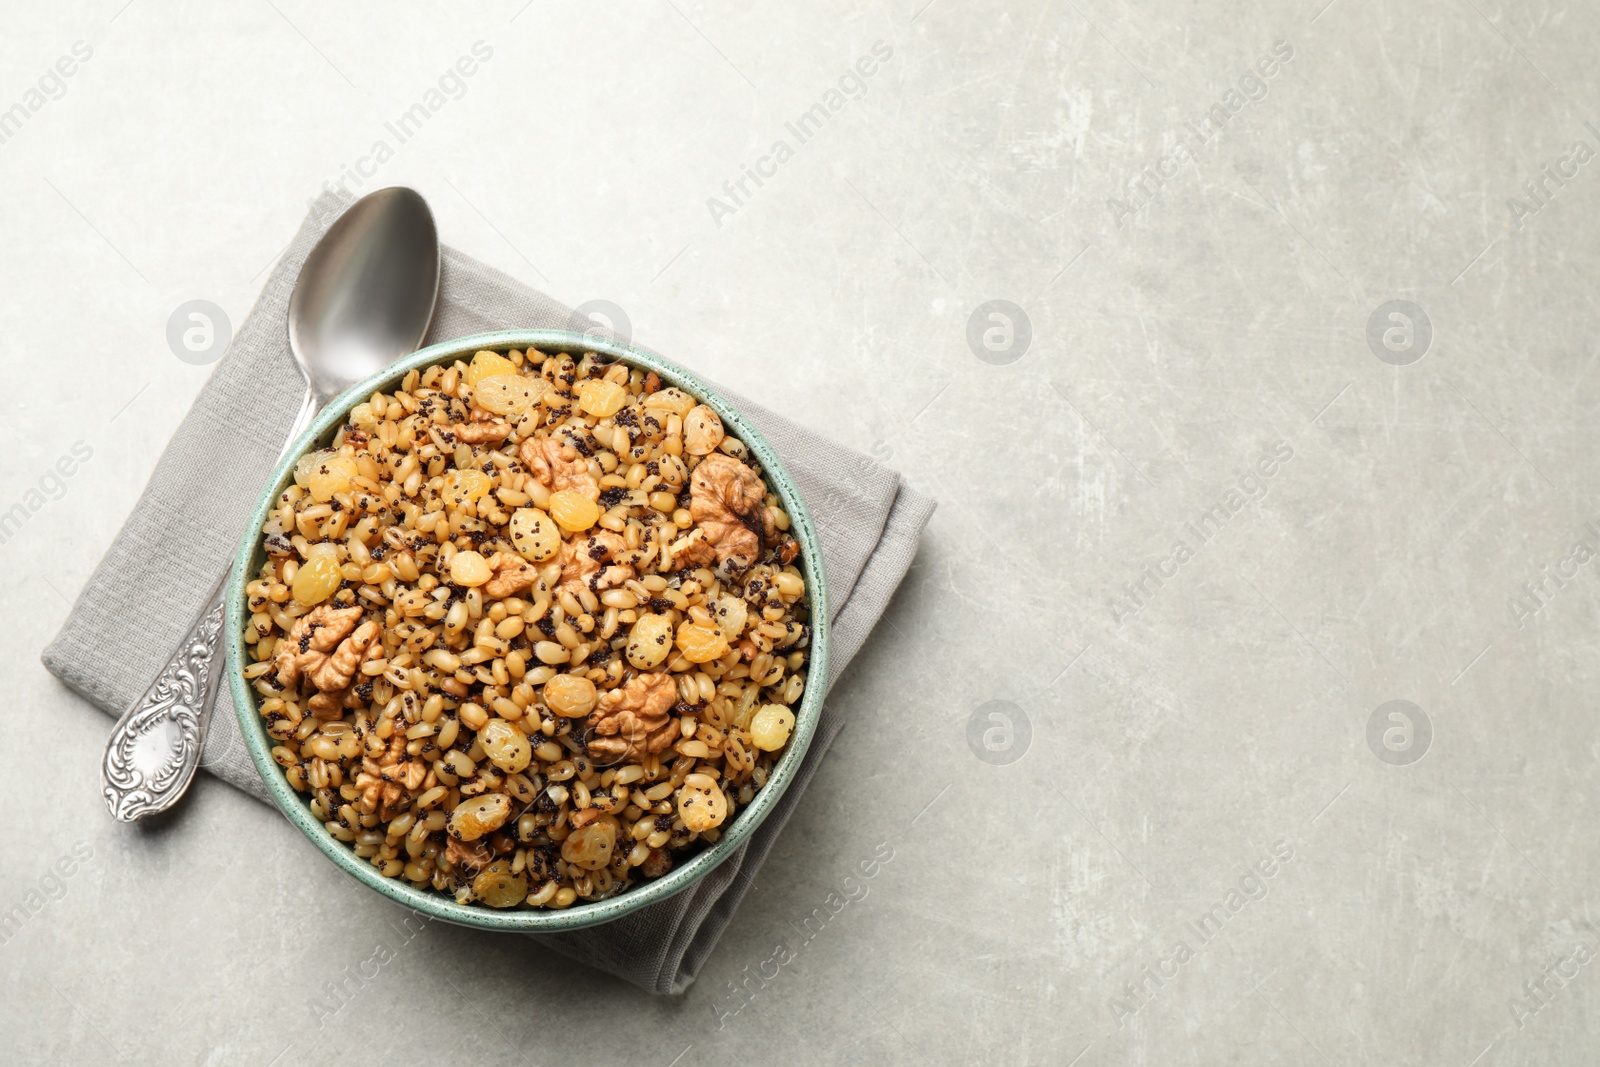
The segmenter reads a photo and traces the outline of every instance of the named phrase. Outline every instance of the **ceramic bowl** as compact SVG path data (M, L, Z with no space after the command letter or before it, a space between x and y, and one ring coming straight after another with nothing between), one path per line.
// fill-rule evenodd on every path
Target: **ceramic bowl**
M791 739L765 787L736 816L719 839L656 880L644 881L606 901L577 904L564 910L500 909L457 904L449 895L386 877L331 835L309 810L309 798L293 789L269 753L274 744L258 711L258 694L240 673L245 660L242 636L248 617L244 587L266 560L259 531L279 494L291 483L294 465L302 455L326 444L352 408L377 391L393 391L409 371L471 357L478 350L536 349L574 354L591 351L658 374L665 384L676 385L715 410L728 431L749 446L790 519L810 602L812 634L808 677L821 680L828 676L828 599L820 545L807 509L782 462L759 432L732 406L692 374L652 353L627 345L561 330L526 330L473 335L424 348L348 390L329 405L290 448L264 488L237 551L229 582L225 624L229 680L240 731L253 761L276 805L322 854L349 875L393 901L437 919L484 929L524 932L571 930L607 922L664 900L691 887L741 847L772 810L793 780L815 732L825 687L809 684L802 698Z

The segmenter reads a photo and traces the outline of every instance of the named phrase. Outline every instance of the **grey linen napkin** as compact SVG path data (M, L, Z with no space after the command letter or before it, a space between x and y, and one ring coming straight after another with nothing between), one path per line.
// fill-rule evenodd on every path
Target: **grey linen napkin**
M185 633L231 556L301 402L303 386L288 349L285 312L299 269L314 243L350 201L337 193L321 196L265 284L259 300L158 462L145 491L42 658L49 671L113 717L139 697ZM859 650L912 561L919 537L935 506L933 500L904 486L895 472L727 390L719 390L766 435L796 481L820 532L832 606L831 685ZM691 985L844 722L836 708L825 705L812 745L789 791L740 850L689 891L601 927L535 938L564 954L656 993L679 993ZM440 297L427 343L485 331L515 328L594 328L564 305L459 252L446 248ZM239 736L229 690L223 684L205 748L204 769L257 798L270 802Z

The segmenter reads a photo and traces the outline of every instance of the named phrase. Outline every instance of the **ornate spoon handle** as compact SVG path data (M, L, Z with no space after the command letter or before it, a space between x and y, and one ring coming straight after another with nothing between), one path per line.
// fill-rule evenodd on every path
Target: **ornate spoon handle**
M172 658L167 661L147 691L118 720L104 754L102 765L102 792L112 815L128 823L171 807L187 790L201 759L212 704L226 658L220 653L226 573Z
M201 760L207 728L225 661L220 645L228 574L226 570L182 642L145 693L117 720L102 760L102 792L112 815L127 823L170 808L184 795ZM285 441L284 452L299 437L325 401L309 385L301 409Z

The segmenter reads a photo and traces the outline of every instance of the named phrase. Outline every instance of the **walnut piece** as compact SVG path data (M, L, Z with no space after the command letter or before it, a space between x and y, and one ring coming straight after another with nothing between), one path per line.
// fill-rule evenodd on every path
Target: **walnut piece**
M362 623L329 654L324 655L320 663L303 667L304 673L318 690L324 693L333 693L341 691L348 687L368 649L381 633L381 626L375 621L369 620Z
M482 587L485 596L491 599L501 599L531 587L538 579L538 569L515 553L495 552L488 561L493 576Z
M456 869L469 868L480 868L490 863L493 855L486 841L482 839L467 842L450 834L447 845L446 858Z
M595 710L590 717L593 734L587 745L591 757L611 761L640 758L665 751L679 731L678 722L669 713L677 698L677 685L670 675L663 673L643 673L635 676L621 687L603 693Z
M320 721L331 721L341 718L348 691L338 692L319 692L310 697L307 703L307 709Z
M626 540L614 531L599 529L584 538L563 542L560 552L561 576L559 589L576 594L586 587L597 593L621 585L635 575L633 567L626 564L607 565L615 555L626 550Z
M707 566L717 562L717 554L714 546L707 538L703 530L692 531L682 542L683 547L675 549L672 555L673 566L677 568Z
M358 606L337 608L326 604L317 607L296 621L289 634L278 644L275 659L277 679L280 683L291 688L298 687L303 672L316 669L350 632L355 629L364 610Z
M360 810L367 813L376 812L384 822L395 818L414 794L428 785L429 769L424 760L407 758L404 732L396 731L384 752L375 759L369 756L362 759L360 769L355 775L354 784L361 794Z
M575 490L592 500L598 501L600 494L599 487L589 471L587 463L574 447L551 438L530 438L522 442L518 457L538 481L552 491Z
M763 541L772 539L777 532L772 519L762 504L766 490L759 477L745 464L722 453L714 453L704 457L691 476L690 516L705 533L719 563L733 562L740 570L750 566L759 555Z
M366 705L356 686L352 685L340 690L314 693L307 702L307 707L318 720L331 721L341 718L345 710L361 710Z
M472 414L472 422L465 424L455 424L450 427L450 431L457 441L472 444L492 443L497 444L504 442L512 431L511 424L489 412L475 409Z

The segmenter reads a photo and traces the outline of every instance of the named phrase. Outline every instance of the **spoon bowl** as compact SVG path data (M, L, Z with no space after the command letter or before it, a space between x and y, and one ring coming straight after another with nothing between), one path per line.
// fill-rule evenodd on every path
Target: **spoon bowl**
M409 188L393 187L376 191L353 204L329 228L304 263L288 307L289 335L292 354L311 387L318 409L346 389L421 346L436 303L441 271L437 227L424 197Z

